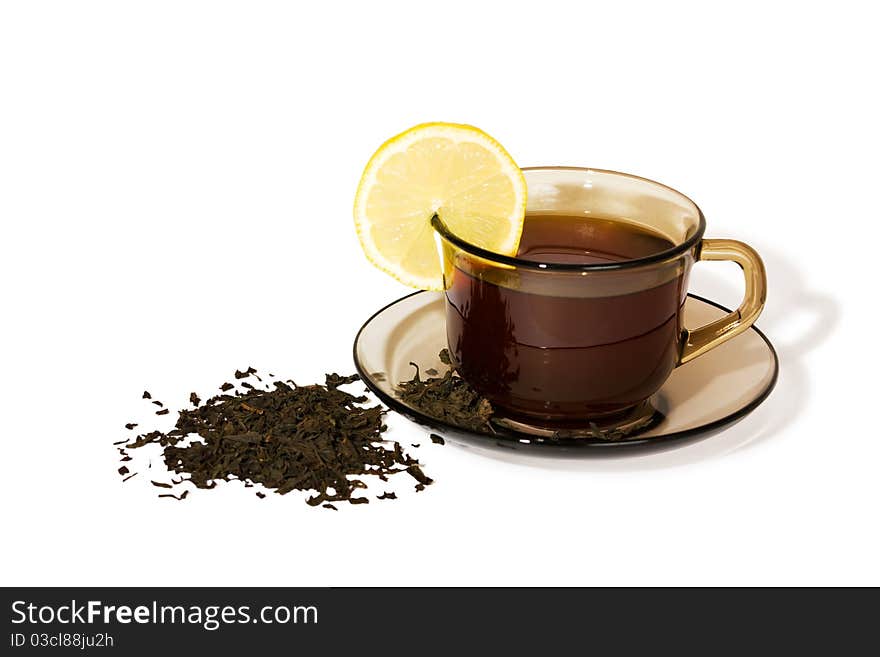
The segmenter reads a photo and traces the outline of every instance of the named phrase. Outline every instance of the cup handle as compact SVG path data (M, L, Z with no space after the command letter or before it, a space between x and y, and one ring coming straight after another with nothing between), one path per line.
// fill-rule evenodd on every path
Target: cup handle
M742 268L745 280L745 291L743 300L738 309L719 319L693 330L685 330L678 365L686 363L745 331L753 324L762 311L766 298L766 272L762 261L757 252L745 243L727 239L702 239L697 259L699 261L733 261Z

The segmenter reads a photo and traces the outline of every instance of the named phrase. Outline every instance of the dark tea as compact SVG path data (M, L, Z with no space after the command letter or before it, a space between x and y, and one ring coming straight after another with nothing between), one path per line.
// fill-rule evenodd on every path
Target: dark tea
M630 285L634 275L630 269L619 275L607 272L587 283L592 272L564 272L517 269L506 274L496 266L482 268L478 260L471 260L466 271L456 262L446 294L448 346L461 376L505 414L551 421L595 417L620 412L645 400L660 387L677 363L682 326L680 310L686 295L684 269L667 266L640 273L639 285ZM675 247L672 241L655 231L620 220L579 216L527 214L517 257L535 263L581 265L614 263L646 257ZM553 286L544 283L553 275Z

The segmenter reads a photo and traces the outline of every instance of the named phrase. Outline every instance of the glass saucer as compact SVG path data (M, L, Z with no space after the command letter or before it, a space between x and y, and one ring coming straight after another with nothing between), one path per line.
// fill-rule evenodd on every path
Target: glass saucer
M495 447L589 454L662 448L709 436L744 417L767 398L776 383L779 368L777 355L768 338L754 326L744 333L675 370L659 392L649 400L656 413L641 431L611 439L597 436L586 426L583 431L559 435L551 431L518 430L514 424L498 417L485 432L477 432L429 415L399 399L395 393L395 384L412 378L414 370L410 362L417 363L423 372L432 368L444 373L449 367L440 362L438 354L446 345L444 301L441 293L417 292L386 305L366 321L356 336L353 351L355 365L366 386L388 407L418 423L432 428L445 436ZM695 295L688 295L684 311L685 325L702 326L731 312L719 304Z

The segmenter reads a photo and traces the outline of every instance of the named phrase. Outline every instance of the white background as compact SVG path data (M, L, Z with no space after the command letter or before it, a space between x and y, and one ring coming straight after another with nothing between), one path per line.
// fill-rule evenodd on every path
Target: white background
M716 584L880 584L877 310L878 168L877 34L866 3L717 3L455 2L152 2L4 2L0 11L0 235L3 304L0 403L2 444L0 582L7 585ZM299 493L258 499L235 484L193 493L184 503L157 499L145 473L121 485L112 441L126 437L125 421L156 421L139 397L145 387L174 407L184 407L191 389L206 393L248 364L308 383L330 371L351 372L351 340L365 317L407 290L366 263L355 237L350 210L361 169L382 140L428 119L472 123L498 138L521 165L585 165L627 171L665 182L697 200L709 220L708 236L748 240L766 259L771 288L760 324L778 348L783 368L777 389L761 409L720 436L675 451L645 457L561 462L491 457L453 446L430 446L421 429L395 416L391 437L424 444L417 452L437 484L416 495L407 481L396 486L401 499L331 512L305 506ZM734 267L710 262L696 267L692 290L736 306L742 285Z

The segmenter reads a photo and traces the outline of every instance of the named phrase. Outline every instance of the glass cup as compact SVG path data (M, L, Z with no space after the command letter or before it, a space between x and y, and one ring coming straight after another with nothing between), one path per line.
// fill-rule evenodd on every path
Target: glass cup
M671 241L672 247L638 259L594 264L544 263L496 254L470 244L450 232L437 216L432 221L443 263L448 347L455 368L470 385L493 404L496 414L518 429L539 431L589 427L589 432L639 428L655 416L649 399L658 391L674 369L745 331L759 316L766 297L766 275L760 256L745 243L724 239L704 239L705 218L696 204L680 193L655 181L612 171L567 167L523 168L528 187L527 222L530 214L609 218L649 229ZM736 311L703 327L689 329L683 325L682 314L691 266L698 260L731 260L742 268L745 278L744 300Z

